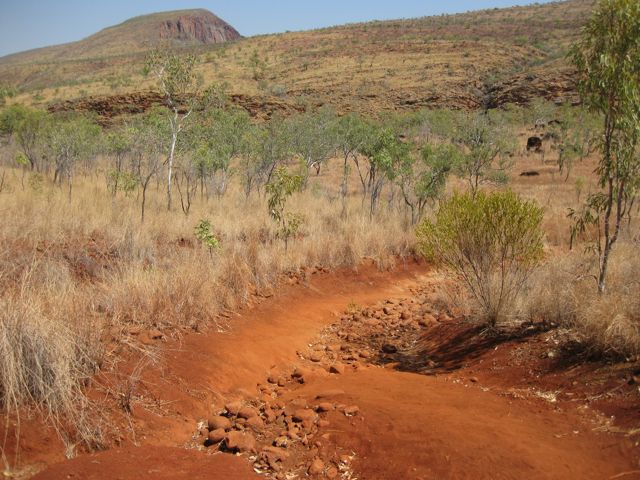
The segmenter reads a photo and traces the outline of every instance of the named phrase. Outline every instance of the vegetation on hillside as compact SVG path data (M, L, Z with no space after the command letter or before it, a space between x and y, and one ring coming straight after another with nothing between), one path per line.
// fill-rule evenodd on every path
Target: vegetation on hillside
M305 32L292 32L248 38L233 42L186 49L198 57L198 71L206 81L227 81L233 95L251 98L250 104L259 104L254 114L262 116L270 104L290 111L313 108L320 104L329 104L338 112L376 113L400 108L410 110L422 108L471 108L494 103L527 102L539 96L552 100L571 102L577 100L572 75L564 58L567 49L588 17L592 7L591 0L572 0L504 9L494 9L462 14L346 25ZM154 81L139 74L144 52L121 43L122 52L98 52L89 58L64 58L47 59L46 52L32 58L15 55L0 62L0 82L18 87L23 91L17 101L42 106L59 105L66 100L140 92L153 87ZM115 38L134 38L150 34L142 24L135 22L118 26L127 30ZM80 51L100 47L92 43Z

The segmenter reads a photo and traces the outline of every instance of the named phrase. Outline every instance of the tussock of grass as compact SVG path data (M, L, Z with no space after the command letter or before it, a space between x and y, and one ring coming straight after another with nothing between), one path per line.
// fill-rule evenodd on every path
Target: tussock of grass
M581 341L595 355L609 355L631 359L640 357L640 280L636 274L640 269L640 259L636 254L637 246L631 243L621 243L612 255L608 291L602 295L597 294L595 275L596 267L591 257L585 253L575 252L553 258L536 276L529 286L527 305L529 317L544 320L550 323L567 327L576 333Z
M277 238L264 199L256 195L247 200L232 188L224 197L199 201L187 217L180 210L166 212L163 187L151 192L146 223L140 225L136 196L111 198L100 178L79 178L70 202L65 192L48 185L38 193L15 182L2 195L0 253L0 406L10 413L35 404L60 425L62 434L72 443L82 438L90 442L97 429L87 421L89 408L81 387L101 363L106 338L128 343L126 336L133 328L159 328L169 335L180 330L222 326L220 314L228 310L236 311L261 289L275 289L282 274L305 266L354 267L365 257L372 257L382 268L392 265L392 255L410 255L411 229L396 212L384 213L373 223L357 197L350 200L346 218L341 216L342 204L331 200L329 193L310 190L291 199L291 209L306 215L301 233L285 250L284 243ZM214 252L198 243L193 229L201 218L209 218L222 247ZM77 436L65 432L61 425L75 425Z
M80 389L96 371L102 356L102 346L99 338L100 330L85 318L70 316L80 312L71 312L68 307L80 300L74 291L37 291L27 288L15 294L0 298L0 405L19 422L21 409L35 406L56 429L70 449L78 442L94 446L102 441L96 417L90 418L90 405Z

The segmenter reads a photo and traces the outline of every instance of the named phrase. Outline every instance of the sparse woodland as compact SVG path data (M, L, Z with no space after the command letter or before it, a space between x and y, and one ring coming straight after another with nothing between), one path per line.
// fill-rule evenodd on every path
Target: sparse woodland
M496 330L528 322L564 331L596 356L630 362L640 356L640 270L637 190L640 176L639 65L628 60L640 56L640 6L631 0L605 0L573 50L584 106L557 105L546 101L483 111L426 110L402 113L337 115L329 106L258 121L230 102L223 84L205 84L196 73L196 58L161 50L147 57L147 71L166 103L103 128L94 117L69 113L54 114L12 102L13 89L1 92L7 103L0 111L0 406L11 413L35 406L44 410L69 444L101 445L102 429L89 419L90 403L82 393L95 374L120 351L139 348L134 332L143 330L178 336L190 329L228 328L229 314L272 292L306 267L355 268L368 257L387 270L411 257L425 255L463 287L449 297L468 319ZM525 150L528 136L540 136L544 145L540 152ZM621 26L617 37L606 43L607 19ZM263 65L256 54L252 66L253 82L261 80ZM597 62L600 55L611 55L605 67ZM535 171L535 178L520 176L525 169Z

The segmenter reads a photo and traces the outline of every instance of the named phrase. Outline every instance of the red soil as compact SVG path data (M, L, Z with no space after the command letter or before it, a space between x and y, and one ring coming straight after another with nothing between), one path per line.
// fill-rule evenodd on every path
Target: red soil
M329 363L309 361L309 346L319 334L325 345L338 341L357 349L381 327L383 339L395 337L390 326L363 327L341 337L340 315L350 303L365 306L388 298L416 298L416 286L426 282L426 267L412 264L394 273L381 273L368 266L358 273L346 272L314 276L305 287L291 287L231 322L231 331L187 335L180 341L164 343L161 363L144 369L132 400L132 415L115 414L113 392L107 392L105 404L113 408L120 432L120 448L56 463L35 477L40 480L117 478L122 479L258 478L245 458L222 453L213 455L214 446L203 452L176 447L201 444L196 424L221 409L228 399L252 400L258 397L256 384L283 403L302 400L315 407L317 394L339 388L333 403L359 406L358 414L346 416L337 409L320 415L325 421L306 450L291 448L290 464L303 477L311 457L316 456L324 460L324 475L330 477L340 467L343 478L376 479L523 479L640 479L637 436L613 434L581 409L586 401L553 403L520 392L542 391L563 379L573 385L575 397L589 393L559 369L545 386L542 363L533 361L542 337L486 345L470 342L469 327L453 319L422 328L412 351L417 359L391 356L348 362L344 374L328 374ZM23 461L50 464L63 458L59 447L41 444L42 430L23 428ZM638 425L639 390L633 386L621 388L625 425ZM139 359L131 359L101 380L116 390L117 378L139 365ZM512 352L527 344L533 344L530 362L511 362ZM290 373L297 365L314 370L302 384L290 380ZM267 385L266 379L272 372L287 376L286 386ZM603 373L593 368L581 372L585 383ZM437 361L422 369L420 359L430 357ZM265 433L257 436L263 442L270 437ZM131 428L134 432L138 447L133 446ZM331 359L340 355L326 349Z

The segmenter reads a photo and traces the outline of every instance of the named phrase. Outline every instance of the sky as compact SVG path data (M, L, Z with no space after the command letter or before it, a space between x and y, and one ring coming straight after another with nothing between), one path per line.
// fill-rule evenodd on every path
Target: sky
M404 18L463 12L470 10L528 4L533 2L525 0L380 0L0 0L0 56L29 49L80 40L104 28L121 22L134 16L161 11L194 8L208 9L232 25L244 36L302 30L362 21ZM538 3L547 3L552 0L538 0Z

